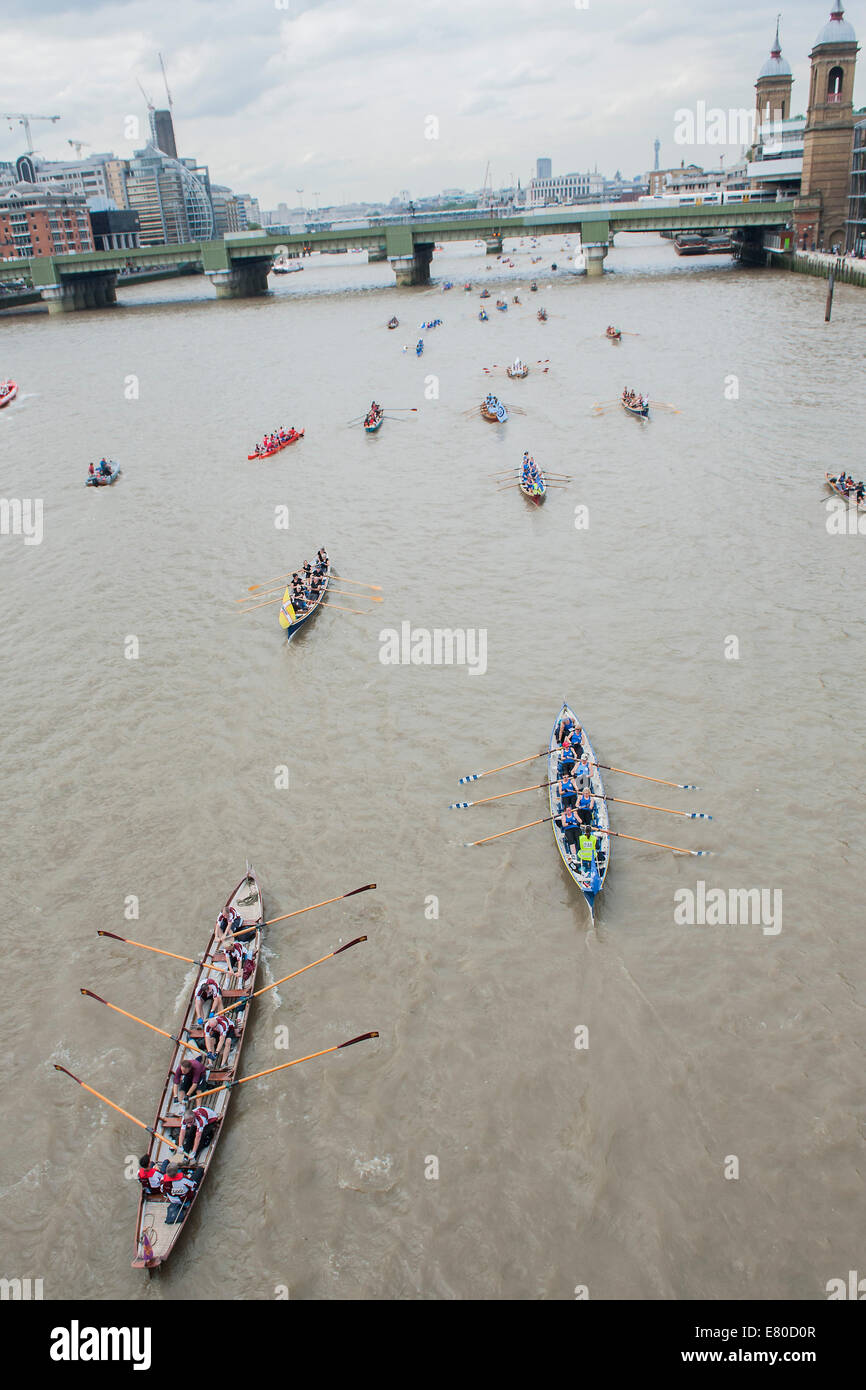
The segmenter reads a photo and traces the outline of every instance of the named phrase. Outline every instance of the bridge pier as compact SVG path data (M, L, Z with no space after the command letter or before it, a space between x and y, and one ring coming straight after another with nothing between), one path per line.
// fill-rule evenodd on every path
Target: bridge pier
M608 243L600 243L584 244L582 248L585 257L586 273L589 278L603 275L603 264L608 252Z
M78 276L40 287L41 298L46 303L50 314L64 313L88 309L99 309L116 304L116 274L112 272L99 272Z
M407 255L392 255L387 257L395 272L397 285L401 287L430 284L430 265L433 253L433 243L419 243L414 246L413 254Z
M501 235L485 238L486 255L501 255L503 243Z
M231 299L253 297L268 293L268 275L272 264L272 260L257 259L237 262L226 269L207 269L205 273L214 285L217 299Z

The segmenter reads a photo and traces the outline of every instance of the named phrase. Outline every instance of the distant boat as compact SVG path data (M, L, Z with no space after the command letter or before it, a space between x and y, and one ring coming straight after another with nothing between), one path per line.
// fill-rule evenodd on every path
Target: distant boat
M272 267L273 273L278 274L283 274L299 272L305 269L297 257L292 262L283 255L275 260Z

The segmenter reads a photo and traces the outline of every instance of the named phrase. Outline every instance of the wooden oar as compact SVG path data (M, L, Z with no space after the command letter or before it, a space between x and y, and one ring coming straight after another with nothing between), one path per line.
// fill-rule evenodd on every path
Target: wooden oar
M363 587L370 588L378 591L382 591L382 586L363 581L358 581L342 575L334 574L330 576L340 582L348 582L357 584Z
M81 987L80 992L83 996L92 998L114 1011L141 1024L155 1032L164 1036L177 1043L182 1047L197 1055L206 1056L207 1054L193 1044L185 1041L179 1037L153 1025L142 1019L125 1011L87 989Z
M250 999L258 996L297 976L316 965L331 958L357 944L364 942L369 938L365 935L355 939L307 965L249 995L222 1009L216 1016L229 1013L244 1004Z
M358 597L353 591L342 591L333 589L329 586L325 592L329 594L335 593L341 596ZM363 595L370 601L383 603L383 599L372 594L370 595ZM247 597L235 599L235 603L245 604L249 604L253 601ZM284 585L280 584L276 590L265 590L264 593L278 593L284 589Z
M55 1063L53 1068L70 1076L74 1081L91 1094L160 1141L167 1144L173 1151L180 1152L179 1145L160 1132L144 1123L111 1101L93 1088L83 1082L66 1068Z
M611 835L662 848L697 857L709 856L711 852L704 850L694 850L639 838L599 827L594 827L592 831L600 836ZM532 827L559 818L553 816L549 816L482 839L475 842L466 842L463 847L474 847L511 834L523 829Z
M618 772L622 774L638 778L642 780L649 780L656 783L684 790L700 790L699 787L693 784L679 784L675 782L648 776L609 765L601 764L594 762L590 762L590 766Z
M99 929L96 933L100 936L112 939L176 959L203 967L221 973L233 973L230 967L208 962L203 959L189 958L160 948L156 948L134 940L122 937L109 931Z
M328 905L376 888L376 883L370 883L359 888L301 909L295 910L264 922L263 925L269 926L323 906ZM232 938L236 935L243 935L250 927L245 927L240 932L232 934Z
M278 596L260 603L252 604L246 607L233 610L240 615L255 611L265 606L270 606L282 603L282 598ZM353 613L369 613L374 610L358 610L346 608L327 602L323 606ZM365 597L373 599L373 596L359 594L358 597ZM307 613L297 615L300 617L308 616L309 609ZM328 591L325 591L324 596L326 597ZM373 601L383 601L374 599Z
M367 615L373 612L375 610L357 610L327 602L323 606L329 609L362 615Z
M652 809L686 818L712 820L712 814L659 807L648 803L640 803L622 798L607 796L602 796L589 791L595 801L615 802L621 804L627 804L640 807L644 809ZM488 803L532 790L546 788L557 785L560 778L555 782L548 781L471 802L450 803L449 809L463 809Z
M244 1077L208 1091L198 1092L198 1099L202 1099L247 1082L274 1073L352 1045L368 1039L377 1038L380 1034L376 1031L371 1031L342 1043L316 1053L301 1057L290 1062Z
M539 757L547 756L550 750L546 749L538 753L492 769L483 772L466 775L458 779L458 784L464 784L476 781L483 777L499 771L507 769L535 759Z

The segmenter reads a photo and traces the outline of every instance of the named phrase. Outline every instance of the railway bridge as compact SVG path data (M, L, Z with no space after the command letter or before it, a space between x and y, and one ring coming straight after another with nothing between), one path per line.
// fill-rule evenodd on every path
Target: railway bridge
M785 250L793 216L793 202L759 198L721 205L700 204L685 206L627 203L541 209L518 214L492 210L371 219L366 226L339 226L279 235L264 231L213 241L18 259L0 262L0 281L26 278L52 313L103 307L115 303L118 278L141 275L152 278L184 272L203 274L211 280L218 298L248 297L267 293L268 276L277 252L293 257L308 251L337 251L352 247L367 250L371 260L389 260L400 287L427 283L435 244L483 239L489 254L501 252L503 238L580 235L587 275L599 275L616 232L716 232L728 229L744 249L760 254L766 233L775 233L780 249Z

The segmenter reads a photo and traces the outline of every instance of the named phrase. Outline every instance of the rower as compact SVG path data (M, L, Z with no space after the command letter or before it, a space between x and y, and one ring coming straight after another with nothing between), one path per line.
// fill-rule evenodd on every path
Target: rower
M557 791L559 795L562 809L573 809L578 799L578 789L571 775L566 773L559 782Z
M95 470L94 463L91 461L89 465L89 474L91 477L95 476Z
M595 807L595 800L587 786L581 793L577 801L577 813L583 825L588 828L592 825Z
M166 1218L166 1224L176 1224L180 1218L187 1203L187 1199L195 1192L205 1172L201 1165L185 1169L177 1162L169 1166L163 1180L162 1190L170 1198Z
M586 754L582 753L575 769L575 777L580 791L590 787L591 783L591 768Z
M573 858L577 843L580 836L581 824L572 806L553 818L561 825L565 846L570 858Z
M154 1164L148 1154L144 1154L139 1159L138 1179L145 1193L162 1191L163 1176L169 1164L169 1159L164 1160L158 1165Z
M554 734L554 738L558 744L562 744L567 736L575 729L576 725L573 716L569 713L563 713L557 724Z
M229 924L231 933L235 940L244 941L249 941L254 935L255 930L254 926L247 927L247 925L235 906L231 910L230 920Z
M191 1101L205 1077L205 1063L198 1057L191 1057L183 1060L174 1073L171 1099L170 1104L176 1104L180 1091L186 1099L186 1103Z
M195 1003L194 1016L195 1025L202 1023L208 1014L218 1012L222 1007L222 999L219 985L215 979L208 977L199 987L195 993L194 999Z
M204 1031L204 1043L205 1047L212 1058L212 1065L220 1069L225 1069L232 1043L237 1040L239 1033L236 1024L224 1013L208 1020L205 1024Z
M561 779L565 775L570 775L574 772L577 761L576 755L567 738L566 738L560 750L557 769L557 777Z
M191 1104L186 1107L179 1131L179 1145L187 1153L191 1153L193 1157L212 1140L217 1124L221 1118L216 1111L204 1105L197 1107Z
M215 925L214 934L215 947L221 947L230 933L229 922L226 911L224 909L219 912Z

